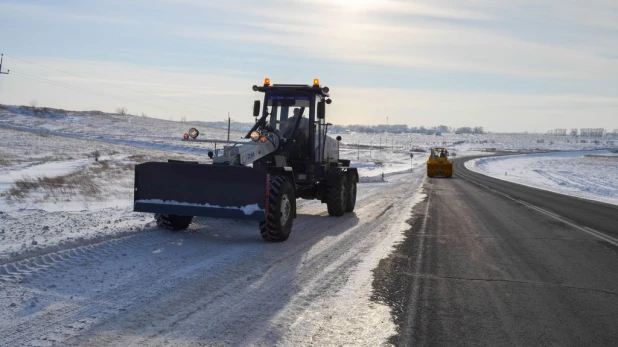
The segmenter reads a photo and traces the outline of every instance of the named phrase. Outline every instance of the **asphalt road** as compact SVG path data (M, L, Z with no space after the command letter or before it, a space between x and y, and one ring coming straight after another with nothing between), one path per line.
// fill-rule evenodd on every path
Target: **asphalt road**
M461 160L455 163L456 175L450 179L427 179L425 186L426 200L416 206L405 241L398 246L396 252L379 264L374 283L374 299L389 302L399 328L398 335L390 339L393 344L406 346L618 346L618 340L618 207L565 196L492 179L466 170Z

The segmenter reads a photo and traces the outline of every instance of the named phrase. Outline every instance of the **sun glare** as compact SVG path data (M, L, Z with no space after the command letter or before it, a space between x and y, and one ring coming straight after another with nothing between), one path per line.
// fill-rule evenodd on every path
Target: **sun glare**
M343 7L348 8L354 10L364 10L368 9L373 8L379 3L379 0L334 0L334 3L341 5Z

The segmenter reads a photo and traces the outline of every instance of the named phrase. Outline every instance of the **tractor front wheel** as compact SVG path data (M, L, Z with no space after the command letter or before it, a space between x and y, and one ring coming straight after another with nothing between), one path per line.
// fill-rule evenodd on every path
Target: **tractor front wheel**
M193 216L183 216L175 215L159 214L155 214L156 224L161 227L173 231L178 231L187 229L193 220Z
M263 239L274 242L281 242L287 240L291 231L295 214L295 210L296 202L294 189L286 177L280 176L271 176L270 179L268 214L265 221L260 222L260 232Z
M326 199L328 214L331 216L343 216L346 211L348 200L348 188L347 183L348 181L346 176L341 176L339 180L333 184L328 186L326 194Z

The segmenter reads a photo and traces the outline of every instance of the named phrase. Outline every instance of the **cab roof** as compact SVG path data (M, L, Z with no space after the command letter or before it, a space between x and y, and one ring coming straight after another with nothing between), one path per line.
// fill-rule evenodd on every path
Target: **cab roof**
M328 87L306 85L296 84L272 84L274 85L262 86L254 86L252 90L266 93L267 92L282 92L289 93L298 92L307 93L311 93L325 97L330 97L329 93L324 89L328 90Z

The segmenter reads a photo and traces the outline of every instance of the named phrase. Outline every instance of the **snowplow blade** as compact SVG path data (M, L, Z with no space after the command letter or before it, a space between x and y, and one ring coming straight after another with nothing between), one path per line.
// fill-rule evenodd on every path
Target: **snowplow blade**
M433 162L435 163L428 163L427 166L427 176L430 177L452 177L453 171L453 164L451 163L437 163Z
M203 164L180 162L149 162L135 166L134 211L174 215L193 216L254 220L264 220L266 215L268 180L268 175L264 172L249 167L241 166Z

